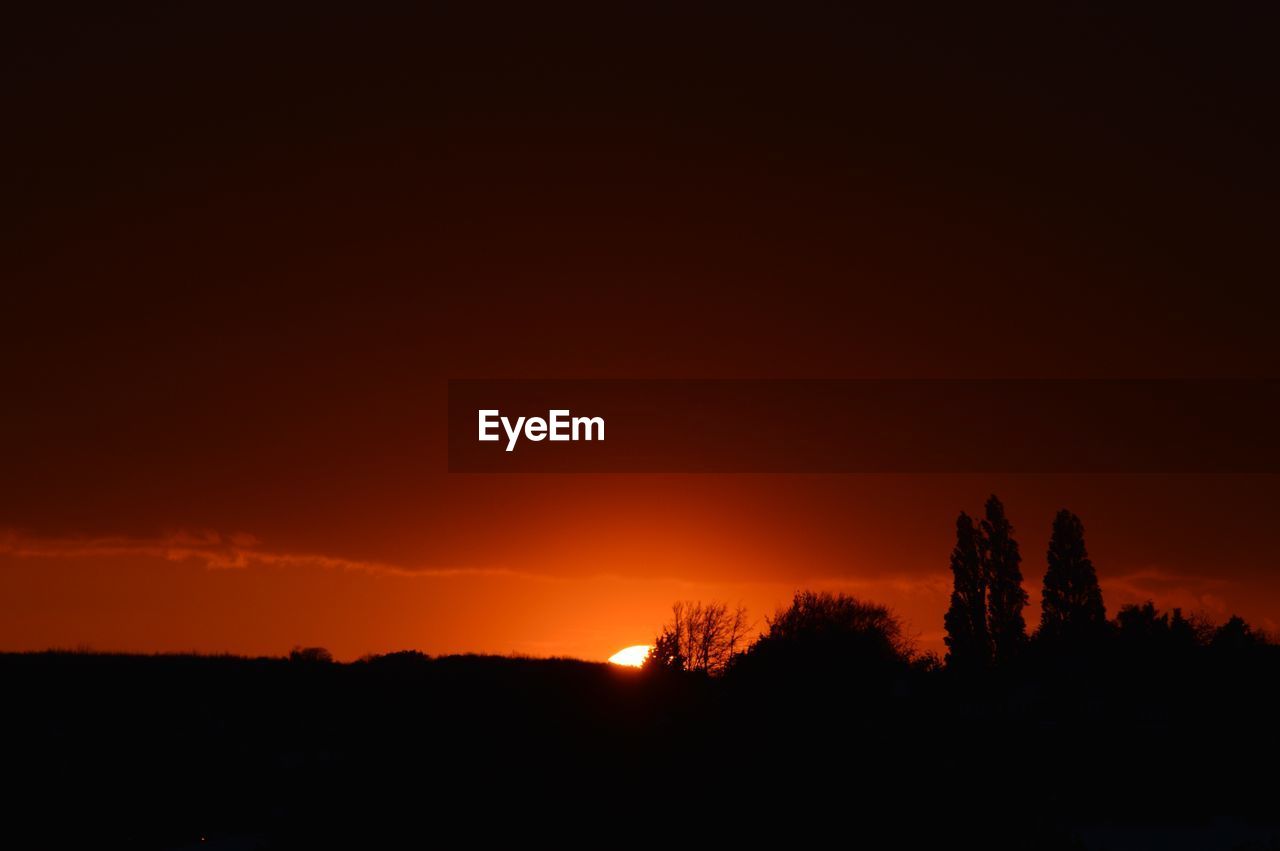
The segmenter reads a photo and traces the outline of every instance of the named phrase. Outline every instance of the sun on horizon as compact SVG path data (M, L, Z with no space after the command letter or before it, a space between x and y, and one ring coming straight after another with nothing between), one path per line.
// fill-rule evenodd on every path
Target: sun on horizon
M634 645L624 648L607 659L612 664L629 667L641 667L652 648L648 645Z

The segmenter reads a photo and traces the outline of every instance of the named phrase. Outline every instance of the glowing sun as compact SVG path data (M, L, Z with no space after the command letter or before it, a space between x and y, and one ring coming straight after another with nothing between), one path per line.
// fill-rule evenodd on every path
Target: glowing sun
M624 648L613 655L607 660L611 663L618 665L632 667L638 667L642 666L650 650L650 645L635 645Z

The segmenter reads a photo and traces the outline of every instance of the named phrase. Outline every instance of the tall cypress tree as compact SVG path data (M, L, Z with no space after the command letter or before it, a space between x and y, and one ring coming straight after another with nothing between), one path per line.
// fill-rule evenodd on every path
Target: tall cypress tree
M1048 565L1043 584L1041 634L1047 638L1079 638L1094 634L1106 624L1105 609L1095 570L1085 547L1083 524L1074 513L1063 508L1055 517L1047 557Z
M1023 608L1028 604L1028 593L1022 588L1021 559L1018 545L1013 536L1013 528L1005 514L1004 506L996 496L992 494L985 504L985 518L981 524L980 550L987 587L988 627L996 662L1006 661L1016 656L1027 641Z
M953 589L948 610L944 619L946 631L945 643L948 648L946 659L948 666L966 669L983 668L990 660L991 648L987 625L986 586L979 550L979 534L971 517L962 511L956 520L956 543L950 560L953 577Z

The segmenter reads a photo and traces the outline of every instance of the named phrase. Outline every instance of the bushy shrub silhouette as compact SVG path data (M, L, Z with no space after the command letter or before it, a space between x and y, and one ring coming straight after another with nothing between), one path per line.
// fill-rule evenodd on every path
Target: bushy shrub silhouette
M334 661L331 653L325 647L310 647L294 646L289 655L289 660L294 663L311 664L328 664Z
M913 644L906 636L901 623L886 607L862 601L842 593L802 591L796 594L791 604L767 619L768 629L735 663L735 670L743 675L784 675L836 680L845 675L872 676L905 669L913 655Z

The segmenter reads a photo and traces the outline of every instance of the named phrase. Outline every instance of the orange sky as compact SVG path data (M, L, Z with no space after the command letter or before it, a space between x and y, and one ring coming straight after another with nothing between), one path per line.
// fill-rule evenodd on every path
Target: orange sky
M968 10L940 28L833 7L805 17L683 15L679 26L625 11L554 19L548 11L502 26L464 12L385 10L362 17L220 17L69 21L35 11L5 48L6 190L0 216L0 650L85 644L104 649L283 653L296 644L325 645L341 657L405 648L605 656L653 636L675 598L742 600L760 617L800 587L840 587L897 608L926 647L938 649L954 515L1000 493L1018 530L1034 606L1052 514L1064 505L1081 514L1109 608L1146 597L1223 617L1234 611L1269 629L1280 619L1280 569L1272 536L1280 500L1273 476L470 476L445 473L445 397L448 378L1276 377L1275 126L1248 50L1221 50L1201 19L1063 16L981 20Z
M411 647L434 653L473 651L604 658L622 646L649 641L675 599L741 600L759 620L801 587L831 588L888 604L904 618L923 649L941 650L941 618L949 595L950 508L946 497L920 494L977 489L981 477L887 476L594 477L543 478L524 492L552 495L561 506L580 506L566 517L553 508L531 518L493 519L472 561L375 557L373 548L352 547L348 553L281 548L247 533L189 532L159 536L41 537L12 533L0 537L0 645L13 650L86 645L99 649L280 654L295 644L322 644L342 658ZM1036 604L1051 501L1035 494L1046 490L1072 494L1105 518L1089 525L1089 540L1110 609L1149 598L1222 620L1234 611L1273 631L1277 585L1264 563L1250 570L1247 554L1219 550L1216 557L1167 538L1166 525L1190 526L1197 520L1175 513L1189 492L1234 494L1263 476L1166 477L1162 488L1173 495L1134 510L1124 505L1151 493L1151 477L1030 477L1003 484L1016 523L1033 504L1042 522L1020 521L1027 586ZM645 511L635 505L664 497L677 503ZM834 504L854 513L842 520L821 508ZM981 497L963 506L975 511Z

